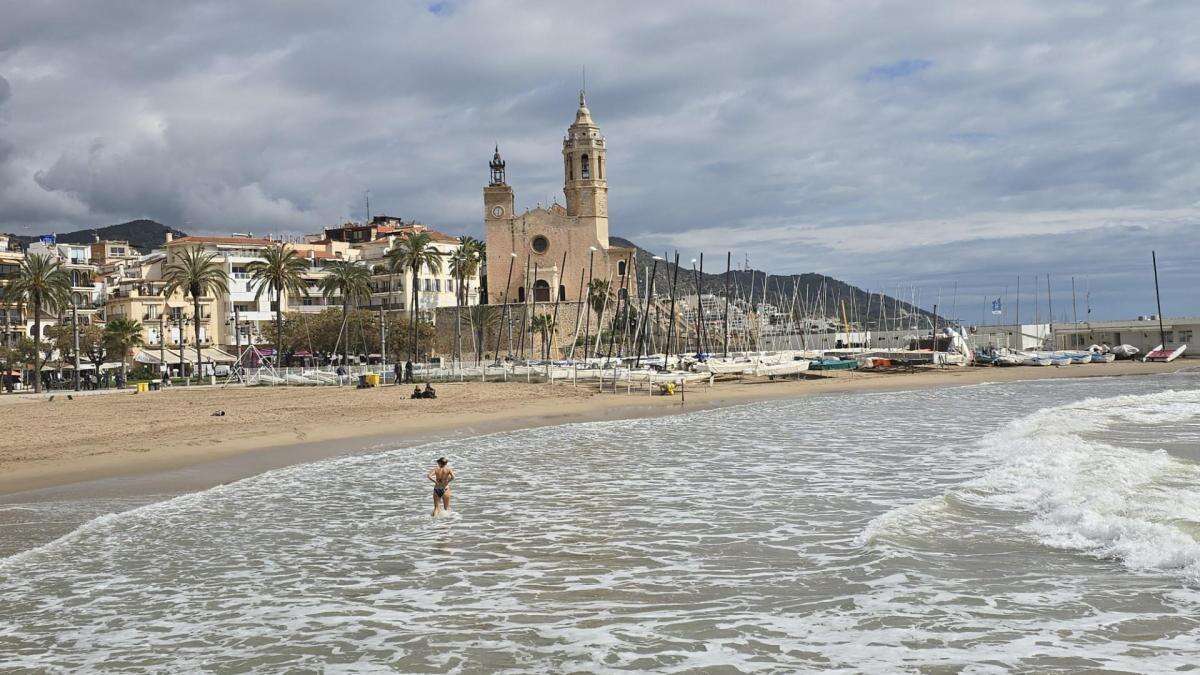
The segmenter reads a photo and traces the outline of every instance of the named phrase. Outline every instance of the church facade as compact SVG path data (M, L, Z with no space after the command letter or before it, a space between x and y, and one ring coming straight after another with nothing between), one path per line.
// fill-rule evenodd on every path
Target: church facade
M614 296L636 293L634 269L634 249L609 243L609 234L606 144L586 105L585 93L581 91L574 122L569 126L562 148L565 207L558 204L516 212L513 188L507 184L505 166L497 148L490 164L491 176L488 186L484 188L484 213L488 263L488 300L490 304L512 303L575 302L585 298L588 278L607 280Z

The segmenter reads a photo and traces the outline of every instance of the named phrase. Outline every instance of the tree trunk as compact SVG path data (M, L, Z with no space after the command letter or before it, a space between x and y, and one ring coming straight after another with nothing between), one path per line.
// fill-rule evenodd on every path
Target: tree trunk
M280 367L282 364L283 347L282 342L282 289L276 289L276 343L275 347L276 355L276 367Z
M417 317L418 293L417 285L418 281L419 267L414 267L412 273L412 305L410 313L411 317L411 336L412 342L410 348L410 360L415 364L417 361Z
M202 362L200 334L201 326L201 311L198 295L193 295L194 315L194 335L196 342L195 346L197 361L194 371L199 379L202 374Z
M349 341L350 329L348 323L349 301L349 296L345 295L343 302L343 326L345 326L345 339L343 342L343 346L342 365L346 367L349 374L348 363Z
M456 289L456 304L455 327L455 336L454 357L456 361L461 361L461 319L462 297L462 281L459 277Z
M41 303L35 299L33 304L34 314L34 369L33 374L35 393L41 393L42 389L41 380L40 350L41 328L40 312L41 308Z

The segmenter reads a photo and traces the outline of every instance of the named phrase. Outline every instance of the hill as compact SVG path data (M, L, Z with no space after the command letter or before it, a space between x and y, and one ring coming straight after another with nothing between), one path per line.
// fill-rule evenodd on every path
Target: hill
M797 313L835 318L841 323L843 302L846 316L853 324L871 327L890 326L897 316L920 315L932 323L935 314L885 294L882 303L878 291L869 292L829 276L813 273L777 275L755 269L735 269L729 273L730 296L759 304L765 302L786 309L790 307ZM676 296L696 293L696 276L700 277L701 293L724 296L726 286L725 261L724 256L719 260L704 260L707 271L702 276L693 271L690 262L681 259L676 284ZM626 239L610 235L611 244L635 248L637 252L635 267L639 279L644 279L653 266L653 253ZM659 261L654 274L655 295L667 293L676 270L673 260ZM764 294L764 279L768 285ZM922 319L921 325L930 326Z
M86 229L55 235L58 242L63 243L85 244L94 242L97 238L104 240L119 240L128 241L131 246L143 253L162 247L166 240L166 233L171 232L176 237L187 236L184 232L147 219L138 219L133 221L96 228ZM24 248L31 243L38 240L39 236L26 236L16 235L15 239L21 242Z

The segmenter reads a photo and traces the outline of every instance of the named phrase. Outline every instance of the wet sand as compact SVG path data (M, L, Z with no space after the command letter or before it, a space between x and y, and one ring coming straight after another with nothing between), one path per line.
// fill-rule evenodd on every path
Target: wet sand
M407 388L193 388L143 394L114 394L78 397L69 402L61 393L52 400L0 396L0 423L6 431L0 446L0 497L55 487L82 494L98 488L97 480L120 478L103 491L128 494L171 494L202 489L280 467L387 446L395 447L545 425L654 416L765 400L840 392L889 391L1059 377L1095 377L1167 373L1200 365L1181 360L1171 364L1124 362L1057 368L945 368L903 373L814 373L804 380L772 381L751 378L688 389L683 397L650 396L646 389L598 394L593 387L518 383L449 383L438 386L438 400L409 400Z

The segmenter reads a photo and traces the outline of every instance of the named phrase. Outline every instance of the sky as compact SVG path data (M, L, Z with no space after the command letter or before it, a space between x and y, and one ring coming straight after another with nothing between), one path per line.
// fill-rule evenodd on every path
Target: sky
M0 232L63 232L144 217L193 233L301 234L364 216L367 190L373 212L420 220L448 233L482 235L482 193L494 144L499 143L520 208L562 199L561 139L574 114L584 66L590 111L607 139L611 231L650 249L733 259L773 273L817 272L910 298L971 322L994 322L984 303L1002 297L1011 321L1020 278L1022 320L1046 314L1045 283L1049 273L1055 319L1128 317L1155 312L1151 251L1157 250L1164 314L1200 316L1200 6L1190 1L896 1L591 3L470 1L412 2L0 2Z

